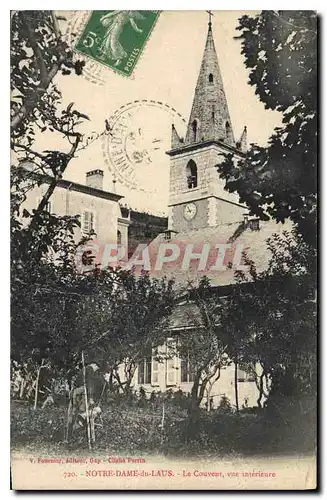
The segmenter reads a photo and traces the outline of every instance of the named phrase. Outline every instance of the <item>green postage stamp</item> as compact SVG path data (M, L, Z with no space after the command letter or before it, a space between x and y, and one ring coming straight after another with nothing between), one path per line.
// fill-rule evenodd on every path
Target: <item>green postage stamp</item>
M92 12L84 29L75 46L75 50L126 76L131 75L161 11L118 11L114 11L94 11Z

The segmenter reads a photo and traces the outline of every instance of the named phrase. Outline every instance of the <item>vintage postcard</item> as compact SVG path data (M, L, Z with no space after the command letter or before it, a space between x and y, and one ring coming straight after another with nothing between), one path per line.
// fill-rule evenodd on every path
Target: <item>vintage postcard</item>
M317 488L317 295L316 291L317 217L317 15L314 11L40 11L11 11L11 473L13 490L313 490Z

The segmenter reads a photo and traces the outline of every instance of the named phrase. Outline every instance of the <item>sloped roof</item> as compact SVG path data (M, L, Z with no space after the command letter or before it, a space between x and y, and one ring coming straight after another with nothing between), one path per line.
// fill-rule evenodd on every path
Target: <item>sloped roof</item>
M281 235L283 231L290 231L292 227L290 223L278 224L274 221L259 222L259 230L253 230L250 226L243 223L222 224L216 227L210 227L176 234L173 239L167 241L164 234L159 235L149 244L149 252L151 264L151 275L158 278L163 277L174 278L178 288L187 287L189 280L196 284L203 276L207 276L213 286L226 286L235 283L236 258L235 254L245 252L248 258L254 262L258 272L265 270L272 255L267 246L267 240L275 233ZM188 266L185 257L186 245L192 245L191 249L192 253L201 253L205 247L209 249L206 265L203 269L199 269L199 259L191 260ZM162 270L158 264L158 255L171 255L170 249L173 244L179 248L179 256L173 262L162 263ZM214 269L218 252L216 245L228 244L232 246L226 250L225 259L219 269ZM243 258L239 264L244 265Z
M185 329L189 327L194 327L194 325L202 326L203 322L194 303L188 302L184 302L177 305L174 309L170 318L169 325L171 330Z
M72 191L76 191L99 198L115 201L117 202L125 196L121 195L101 189L82 184L61 178L57 180L56 187L60 187ZM36 165L30 161L23 161L16 168L20 169L26 177L34 178L43 182L49 184L53 181L53 177L49 175L40 173L37 169Z

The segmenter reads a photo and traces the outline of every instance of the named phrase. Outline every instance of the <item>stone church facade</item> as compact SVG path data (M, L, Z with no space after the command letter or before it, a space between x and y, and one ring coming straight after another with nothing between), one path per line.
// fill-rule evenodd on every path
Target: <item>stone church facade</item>
M95 232L97 241L108 243L118 243L129 249L141 242L146 243L152 255L157 255L158 249L163 242L192 244L200 248L205 242L213 248L218 243L241 244L251 260L255 262L259 271L265 268L269 260L269 254L266 248L267 237L284 229L270 221L266 222L250 219L247 208L240 203L237 195L225 191L224 182L219 178L217 167L223 160L225 153L232 153L241 159L247 148L247 130L245 126L239 140L235 139L213 37L212 26L210 21L185 139L180 137L172 124L171 148L167 153L170 158L170 179L168 228L162 232L162 221L153 219L149 233L148 223L143 220L147 214L135 214L135 221L131 221L130 210L122 208L119 203L122 197L115 193L102 190L103 173L100 169L87 172L85 184L61 180L52 196L49 211L62 215L81 215L81 228L75 238ZM132 387L137 390L143 387L149 396L153 391L180 390L190 393L194 377L189 359L168 356L168 346L162 346L161 352L167 350L166 358L159 362L151 351L138 365L132 381ZM220 376L202 402L217 408L223 395L235 406L235 388L234 365L221 368ZM258 392L253 378L239 368L237 373L239 406L253 406L257 404ZM201 275L197 267L186 270L173 266L154 273L155 277L165 276L174 279L181 290L186 287L190 279L196 284L201 276L206 275L204 270ZM185 302L181 299L172 315L169 341L174 342L180 333L193 327ZM225 293L235 282L234 270L226 266L225 270L209 276L213 288ZM35 208L46 190L48 181L45 177L43 183L31 192L26 201L27 211ZM153 228L157 236L148 243L149 236ZM124 366L119 369L120 379L124 380ZM140 241L140 232L144 238Z
M187 230L214 227L239 220L246 209L238 203L238 196L226 192L223 187L223 183L217 174L217 165L224 159L223 154L233 152L240 157L246 149L246 126L239 141L235 142L228 106L215 48L211 24L210 23L202 62L196 86L192 108L188 124L185 140L179 137L174 127L172 129L172 149L167 153L171 158L170 177L170 198L169 202L170 214L169 229L179 233Z
M239 158L246 152L247 130L245 126L239 141L235 141L229 110L215 48L211 22L209 22L208 32L202 61L195 90L192 108L185 138L180 138L173 124L171 150L166 153L170 156L170 186L168 231L160 235L149 245L153 253L163 241L177 242L184 241L199 244L212 241L214 243L230 241L239 228L243 228L243 238L253 239L254 232L244 224L247 209L239 203L238 196L224 191L224 184L217 173L217 166L223 159L223 153L233 152ZM139 364L133 379L133 386L137 389L142 386L149 395L153 391L180 390L190 393L193 383L193 375L189 360L169 357L159 363L151 353ZM231 405L235 404L234 366L228 366L221 369L220 377L201 403L210 405L210 397L214 408L218 406L223 395L229 398ZM256 385L250 375L239 369L237 378L238 384L239 407L256 405L258 394ZM171 322L171 341L177 338L180 332L193 327L184 309L188 306L181 301L174 312ZM165 269L161 275L173 277L182 288L189 276L185 271L180 272L173 268L170 273ZM220 287L229 286L233 280L233 270L216 277L213 284ZM254 231L260 233L262 238L266 239L266 232Z

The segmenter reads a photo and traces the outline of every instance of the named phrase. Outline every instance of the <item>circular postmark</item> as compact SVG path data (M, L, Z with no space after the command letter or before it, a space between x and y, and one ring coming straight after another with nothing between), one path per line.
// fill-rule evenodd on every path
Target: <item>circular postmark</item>
M173 123L180 135L185 133L186 122L182 115L174 108L166 103L156 100L142 99L127 103L116 110L108 120L111 130L110 134L102 137L102 149L105 162L114 179L126 188L149 193L155 193L168 183L169 175L169 161L165 151L171 149L171 128Z
M78 53L74 52L74 59L84 61L85 63L82 74L85 79L97 85L101 86L105 84L106 76L109 69L103 65L87 56L79 52ZM64 37L66 42L74 49L75 44L81 35L90 15L90 11L73 11L69 19L67 20L68 24Z

